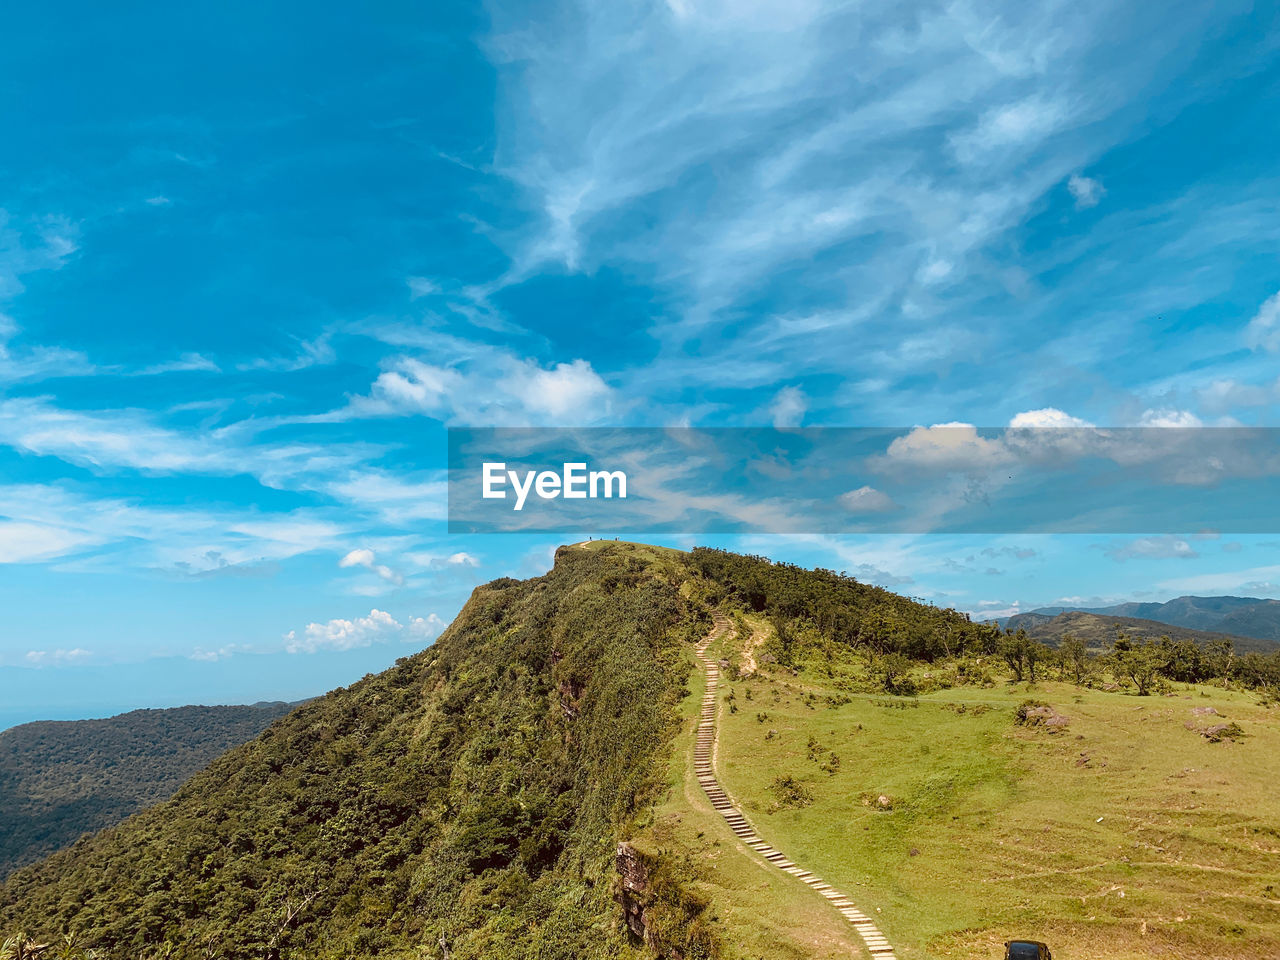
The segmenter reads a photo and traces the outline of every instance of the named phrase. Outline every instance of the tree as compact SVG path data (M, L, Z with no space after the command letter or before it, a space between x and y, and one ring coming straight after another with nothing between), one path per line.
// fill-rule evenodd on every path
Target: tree
M889 693L900 694L914 693L914 687L909 676L912 665L911 661L900 654L890 653L876 658L871 667L872 676L883 690Z
M1212 641L1205 646L1202 655L1204 667L1209 677L1226 679L1231 676L1235 655L1232 641L1228 639Z
M1026 673L1027 661L1027 650L1031 643L1024 629L1019 628L1016 634L1006 632L997 643L997 652L1005 662L1013 674L1016 682L1023 682Z
M1043 643L1032 640L1028 640L1023 650L1023 658L1026 665L1027 676L1030 683L1034 683L1036 678L1037 665L1052 658L1052 651Z
M1124 632L1118 632L1114 645L1113 656L1117 678L1127 678L1133 682L1140 696L1147 696L1161 677L1166 663L1165 656L1158 645L1146 640L1134 644Z
M1090 672L1090 665L1087 645L1084 640L1068 633L1063 638L1059 646L1059 651L1064 668L1078 686L1082 684Z

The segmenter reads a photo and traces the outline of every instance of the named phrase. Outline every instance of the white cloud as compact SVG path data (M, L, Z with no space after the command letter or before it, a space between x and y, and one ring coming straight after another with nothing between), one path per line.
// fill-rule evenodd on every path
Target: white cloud
M78 249L79 230L76 225L61 217L45 217L20 221L4 210L0 210L0 299L11 298L24 290L22 279L25 275L45 270L60 270Z
M62 556L84 547L101 543L103 538L88 531L77 531L65 527L34 523L7 521L0 519L0 564L13 563L26 563L51 559Z
M10 398L0 402L0 441L25 452L58 457L74 464L93 467L126 467L145 470L226 472L231 469L234 458L208 437L187 436L155 424L149 416L139 411L119 411L103 412L60 410L46 398Z
M1068 189L1075 201L1076 209L1082 209L1092 208L1097 205L1106 191L1098 180L1078 174L1072 174L1068 181Z
M1204 425L1199 418L1189 411L1166 408L1161 409L1148 409L1142 414L1138 426L1143 427L1168 428L1185 428L1200 427Z
M220 372L220 368L216 362L198 353L189 352L181 355L178 359L148 366L136 371L136 375L150 376L179 372Z
M544 366L532 359L522 359L506 351L466 343L449 338L440 338L438 346L457 350L462 354L456 366L432 363L409 356L394 357L372 385L368 396L354 397L347 407L313 419L320 421L383 416L424 415L449 423L522 426L581 425L603 420L614 411L614 391L586 360L580 359Z
M1243 407L1248 408L1264 407L1280 403L1280 378L1262 385L1245 383L1231 378L1216 379L1196 390L1196 398L1205 411L1211 414L1224 414Z
M225 645L213 650L208 650L198 647L188 655L189 659L205 662L216 662L230 657L240 653L252 652L253 648L249 645L232 643Z
M286 651L290 653L313 653L323 650L342 651L365 647L398 637L405 642L415 642L432 638L439 634L445 625L442 619L433 613L425 617L411 617L404 625L385 611L373 608L367 616L354 619L333 619L324 623L314 622L308 624L300 637L294 630L284 636Z
M995 600L984 600L973 606L962 609L962 612L968 613L974 621L994 620L1000 618L1014 616L1024 611L1016 600L1011 605L1007 601Z
M0 400L0 442L26 453L56 457L77 466L106 471L122 469L165 474L183 473L228 476L248 474L269 488L328 491L351 474L362 460L378 453L378 449L356 443L245 443L246 426L241 424L212 431L174 429L159 422L159 415L140 409L74 410L58 408L49 397L15 397Z
M966 164L990 160L997 155L1007 162L1010 152L1030 145L1035 146L1071 122L1071 112L1066 104L1036 94L1016 102L999 105L986 111L972 128L952 134L951 145L957 159Z
M781 388L774 397L769 407L769 411L772 424L775 428L791 428L800 426L808 406L807 399L804 393L797 387L791 386Z
M295 372L319 366L327 366L336 362L337 356L327 333L310 340L298 340L295 354L264 358L258 358L238 364L238 369L245 371Z
M372 567L375 557L373 550L363 549L357 549L351 551L342 558L339 562L339 566L344 568L352 566L359 566Z
M947 470L986 470L1008 459L1009 453L1000 440L985 438L979 435L974 425L957 422L951 422L925 427L916 427L904 436L896 438L891 442L885 455L888 462Z
M333 619L324 623L312 622L306 626L301 637L293 630L285 635L286 649L288 653L314 653L321 650L343 651L368 646L398 634L405 628L387 612L374 608L368 616L355 619Z
M338 561L341 568L360 567L366 568L374 573L381 579L397 586L403 583L403 578L389 567L385 565L376 563L376 557L374 551L366 548L359 548L349 552Z
M405 642L413 642L436 637L442 632L446 624L440 617L433 613L424 618L410 618L405 629L403 638Z
M1134 558L1181 559L1194 559L1200 556L1186 539L1171 535L1142 537L1127 542L1112 544L1105 549L1105 554L1119 562Z
M331 546L346 533L348 528L338 523L310 517L300 512L295 514L279 514L268 519L236 520L229 523L227 527L230 533L243 535L264 543L272 543L301 552L309 552Z
M478 567L480 563L479 559L471 553L465 552L456 552L448 555L429 551L410 551L403 554L403 558L418 567L439 570L451 567L463 568L468 567Z
M332 480L322 489L329 494L363 509L377 513L384 521L393 524L411 524L423 520L441 520L447 516L447 481L443 479L419 480L386 472L362 469L351 472L341 479Z
M372 386L370 399L381 406L380 412L408 412L439 416L447 410L453 397L461 395L465 385L463 376L456 370L440 367L413 358L403 357L397 360L395 368L379 375Z
M855 513L882 513L900 509L890 496L869 486L864 486L847 492L840 496L839 501L848 511Z
M1013 429L1052 428L1084 428L1092 426L1089 422L1075 417L1055 408L1045 408L1018 413L1012 418L1008 426Z
M435 281L425 277L412 276L407 278L406 283L409 288L411 299L439 294L443 291L441 286Z
M122 564L190 576L232 573L312 551L333 550L352 537L351 512L343 511L341 523L316 510L296 510L265 517L254 512L186 506L179 509L143 505L121 498L95 497L72 485L0 484L0 517L10 518L0 521L0 558L14 563L57 559L95 550L96 559L61 560L54 569L117 569Z
M1201 595L1226 594L1280 594L1280 565L1268 565L1233 571L1199 574L1187 577L1174 578L1161 581L1156 585L1160 591L1173 594L1197 594Z
M568 363L559 363L549 369L542 369L528 363L523 367L512 392L522 400L526 409L536 415L544 415L558 421L576 421L589 422L607 414L610 388L585 360L578 359Z
M95 372L95 368L82 353L55 347L34 346L23 348L16 347L12 342L21 334L17 324L8 316L0 313L0 384L7 382L37 381L45 378L81 376Z
M1280 352L1280 292L1277 292L1263 303L1247 326L1245 332L1246 345L1255 350L1263 350L1271 353Z
M158 195L147 198L143 201L148 205L155 206L166 206L171 204L172 202L169 198L162 195Z
M91 651L82 648L64 649L59 648L54 650L32 650L27 652L25 656L27 662L37 666L52 665L63 665L80 662L92 656Z

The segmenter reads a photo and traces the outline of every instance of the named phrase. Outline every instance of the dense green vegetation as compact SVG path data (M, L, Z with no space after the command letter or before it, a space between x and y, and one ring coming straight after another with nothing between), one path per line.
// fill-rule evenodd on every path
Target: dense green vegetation
M553 572L529 581L500 580L479 589L438 643L387 671L312 701L193 778L170 800L13 876L0 889L0 930L23 930L49 943L68 933L110 958L148 956L253 958L397 955L575 960L640 955L615 903L614 850L655 798L689 667L681 648L699 629L679 591L678 565L643 561L623 546L608 550L561 549ZM683 899L678 883L664 883L651 915L685 920L661 925L672 945L691 958L715 949L695 922L701 906Z
M811 570L788 564L706 548L695 548L690 557L691 565L725 595L741 602L750 610L766 613L775 622L785 659L797 622L804 621L838 643L885 655L894 654L914 660L930 661L971 652L992 652L999 630L992 625L972 623L967 616L950 609L928 606L830 570Z
M288 712L290 705L278 702L244 706L195 706L158 710L138 710L107 719L35 722L0 731L0 879L19 866L31 863L87 834L116 823L143 808L170 796L184 781L228 749L257 736L269 723Z
M1055 678L1086 686L1112 684L1131 685L1138 694L1167 693L1172 683L1210 683L1257 692L1265 702L1280 697L1280 651L1267 654L1251 651L1238 656L1230 639L1215 640L1206 644L1190 639L1133 637L1122 631L1114 634L1107 649L1098 652L1091 643L1071 634L1064 635L1054 649L1019 630L998 636L995 649L1016 682Z
M1084 683L1102 683L1109 672L1118 682L1133 683L1143 695L1167 686L1169 682L1221 682L1260 692L1266 698L1280 695L1280 652L1237 654L1231 638L1218 635L1133 636L1113 628L1104 645L1099 637L1063 634L1052 648L1024 630L1003 631L991 623L976 623L954 610L926 605L828 570L812 569L700 547L690 555L691 566L706 578L711 601L731 600L770 619L773 655L783 665L793 665L795 645L806 637L818 637L866 657L869 686L892 694L911 694L921 688L911 669L916 662L946 664L947 672L931 675L925 687L937 687L948 675L961 684L990 679L990 669L980 665L983 658L999 658L1016 681L1034 681L1052 676Z

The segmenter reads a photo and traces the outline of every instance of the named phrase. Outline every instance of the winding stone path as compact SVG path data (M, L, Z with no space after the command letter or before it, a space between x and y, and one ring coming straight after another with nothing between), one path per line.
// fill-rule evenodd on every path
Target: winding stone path
M803 881L829 901L856 930L872 956L878 960L896 960L892 946L870 918L864 914L841 892L789 860L781 853L763 841L732 801L716 779L714 764L717 712L718 662L706 656L708 646L732 628L727 618L715 612L713 630L696 646L696 656L706 678L706 688L703 699L694 755L696 775L714 808L720 812L736 836L747 846L777 868Z

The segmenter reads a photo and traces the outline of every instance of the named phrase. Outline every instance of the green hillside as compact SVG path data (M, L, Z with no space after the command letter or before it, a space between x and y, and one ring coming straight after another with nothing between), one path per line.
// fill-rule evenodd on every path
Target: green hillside
M244 706L193 706L160 710L139 710L106 719L36 722L0 731L0 879L19 866L30 863L76 840L80 836L116 823L143 808L170 796L184 781L228 749L255 737L269 724L292 709L288 704L278 702Z
M70 933L108 957L432 956L577 960L638 954L621 925L613 898L615 841L629 832L659 786L660 755L675 731L676 709L689 668L680 648L697 629L679 590L678 565L640 560L620 547L605 554L563 550L552 573L529 581L500 580L479 589L434 647L297 709L256 740L224 755L167 801L10 877L0 891L0 928L48 940ZM681 922L670 933L688 953L701 935L694 923ZM668 893L674 915L686 916L675 885Z
M1277 858L1280 656L1194 660L1176 646L1127 642L1100 657L1075 644L1062 652L836 574L700 548L688 553L610 541L561 547L551 573L527 581L499 580L480 588L435 646L302 707L190 780L173 798L12 876L0 889L0 932L24 932L36 946L71 934L70 960L92 947L104 958L312 958L826 960L866 955L863 939L827 899L747 845L695 775L694 734L708 709L715 718L714 774L763 844L838 887L884 931L900 960L997 956L1001 937L1043 935L1061 960L1189 957L1239 960L1280 951L1280 862ZM703 704L707 663L719 670L718 691ZM712 659L694 659L695 643L706 637Z

